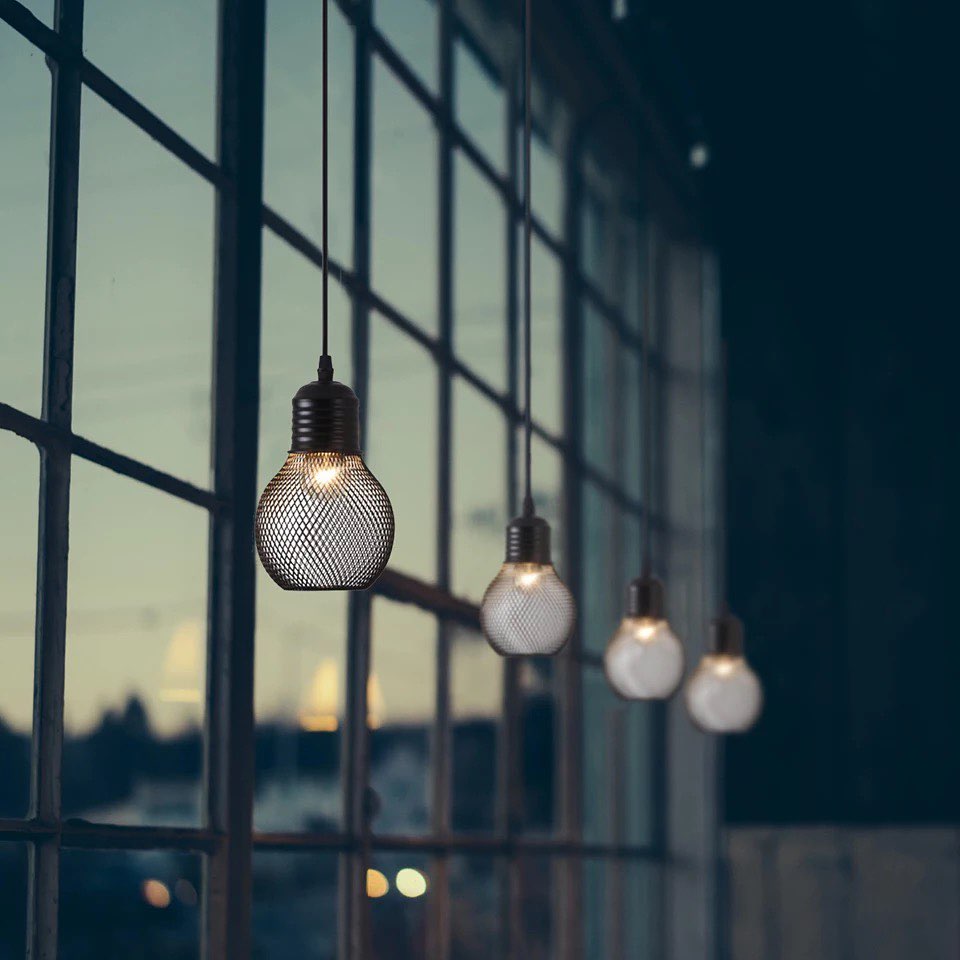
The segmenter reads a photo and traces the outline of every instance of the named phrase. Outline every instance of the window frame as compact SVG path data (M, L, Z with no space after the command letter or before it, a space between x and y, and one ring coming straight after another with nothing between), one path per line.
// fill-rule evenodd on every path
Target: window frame
M527 836L519 827L520 664L504 661L503 714L499 725L497 826L492 836L456 835L451 830L450 624L479 627L479 607L450 593L452 382L458 376L495 404L508 422L507 483L515 501L519 466L513 435L522 419L518 389L518 227L522 214L517 156L519 120L517 63L499 78L507 99L505 173L500 173L455 118L454 40L458 36L473 49L483 49L448 0L438 0L439 83L434 95L372 23L372 0L334 0L353 28L355 43L353 270L329 260L352 301L354 386L365 412L368 392L370 312L375 311L430 352L438 368L437 583L424 582L389 569L371 591L350 596L347 643L347 703L341 776L344 795L343 833L255 833L252 824L254 777L254 609L253 507L256 502L262 230L269 230L319 268L324 254L308 237L263 202L265 0L219 0L218 158L213 162L82 55L83 0L57 0L52 30L14 0L0 0L0 18L50 58L53 76L43 417L36 418L0 402L0 427L35 443L41 454L34 719L32 735L30 811L25 819L0 819L0 838L29 844L28 956L50 960L56 956L60 850L66 848L183 850L205 856L201 956L236 960L249 955L253 851L328 851L340 853L340 957L355 956L367 926L366 865L373 850L418 850L430 855L436 876L443 880L451 854L483 854L502 864L506 938L512 956L524 955L517 889L523 856L547 856L554 866L555 946L560 957L577 957L581 950L581 865L587 858L607 861L617 903L622 861L663 863L665 845L659 831L651 844L582 842L581 757L583 671L601 668L600 656L584 651L577 635L556 661L557 726L556 831L549 837ZM75 455L207 511L210 516L207 673L203 821L197 828L133 827L63 821L59 786L62 750L71 459ZM92 90L216 189L212 488L201 488L72 433L73 283L75 279L81 88ZM369 738L366 722L366 682L370 669L370 617L374 595L414 604L438 616L431 834L424 837L374 835L366 820ZM376 57L429 114L438 128L438 334L432 336L370 288L372 66ZM581 484L589 479L623 510L640 517L647 506L585 460L582 449L583 403L580 365L585 302L610 324L623 347L640 355L641 337L580 267L582 178L577 137L571 137L567 155L559 158L566 174L564 238L556 238L535 214L532 231L558 259L562 270L562 436L534 422L533 431L563 457L565 554L581 557ZM459 154L501 195L506 213L507 390L496 390L453 352L454 154ZM450 907L447 883L438 882L428 910L433 943L448 942ZM572 563L566 575L575 595L581 594L581 571ZM624 797L611 796L611 816L620 822ZM654 793L662 790L662 772L654 770Z

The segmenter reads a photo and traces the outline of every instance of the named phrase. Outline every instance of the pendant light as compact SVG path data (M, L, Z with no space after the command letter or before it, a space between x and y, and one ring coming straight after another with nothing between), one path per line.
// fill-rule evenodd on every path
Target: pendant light
M360 443L359 399L349 387L333 379L333 363L328 351L328 26L327 0L323 0L322 25L323 80L322 85L322 232L323 254L322 285L322 348L316 380L300 388L292 400L292 444L284 465L263 491L257 509L255 527L256 547L265 570L278 585L287 590L352 590L370 587L383 571L389 559L394 541L394 516L388 496L363 461Z
M651 327L651 285L655 276L654 261L653 225L647 224L647 279L643 305L643 334L642 379L643 428L642 447L645 501L642 517L643 562L641 575L628 584L625 615L607 646L604 656L604 667L608 681L616 693L627 700L661 700L669 698L677 689L682 679L684 667L684 652L667 619L664 583L653 575L650 515L652 500L652 418L650 381Z
M717 615L711 622L708 650L687 683L685 694L687 709L694 723L705 733L726 734L745 732L753 726L762 711L763 695L760 681L745 659L743 623L728 610L725 598ZM726 596L725 557L725 517L721 516L718 522L717 572L718 594L722 598ZM706 477L707 430L705 392L705 353L701 347L704 363L701 375L701 419L703 468L702 475ZM726 354L724 349L722 360L722 380L720 402L720 426L722 443L726 442ZM726 485L723 478L725 466L718 471L718 509L725 513ZM702 494L704 535L707 529L706 489Z
M550 527L544 519L536 515L532 494L531 473L531 369L531 172L530 154L531 132L531 0L521 0L523 29L524 172L524 359L525 425L524 440L525 490L521 515L507 525L505 562L485 592L480 613L482 629L490 645L501 655L553 655L562 648L571 634L575 618L575 605L571 593L559 577L551 561Z

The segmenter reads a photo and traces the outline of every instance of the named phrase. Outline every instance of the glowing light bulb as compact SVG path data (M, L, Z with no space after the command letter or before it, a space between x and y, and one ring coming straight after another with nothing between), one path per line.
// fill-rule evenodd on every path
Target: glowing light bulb
M686 689L686 703L692 719L704 732L723 734L744 732L753 726L762 711L763 695L760 681L743 656L742 623L735 617L726 615L712 621L713 649L703 657L697 669L688 681Z
M635 700L653 700L669 698L678 688L683 675L684 655L682 646L666 620L625 617L605 650L604 663L607 678L614 690L624 698Z
M265 489L258 504L255 529L257 550L265 570L278 585L289 590L364 589L372 585L387 565L394 541L394 515L386 492L364 463L359 448L359 402L348 386L323 378L300 389L293 400L293 441L286 462Z
M556 572L550 560L549 526L540 517L523 517L512 521L507 530L507 559L485 592L480 611L482 629L490 645L501 655L554 655L563 647L572 632L575 619L575 605L571 594Z
M682 645L671 629L665 615L665 590L661 581L645 574L628 584L626 614L607 646L604 657L604 667L610 686L623 698L633 700L654 700L670 698L681 682L684 666L684 654Z
M366 887L366 891L369 898L376 899L380 898L388 894L390 887L386 876L380 871L372 868L367 870Z
M398 871L395 880L395 886L402 895L409 898L417 898L425 894L428 888L428 883L425 875L415 868L404 868Z

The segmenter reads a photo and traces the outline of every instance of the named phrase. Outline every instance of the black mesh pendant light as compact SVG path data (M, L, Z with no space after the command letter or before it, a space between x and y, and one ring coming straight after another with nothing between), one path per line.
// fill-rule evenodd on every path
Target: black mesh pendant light
M507 544L505 562L485 593L481 608L481 625L488 642L500 655L553 655L561 649L571 634L575 619L575 605L572 596L551 563L550 528L546 521L536 515L531 490L531 312L530 255L531 239L530 140L531 135L530 110L531 13L529 0L521 0L523 13L524 182L524 275L525 491L522 516L511 521L507 528Z
M668 698L677 690L683 677L684 663L683 647L671 628L666 615L666 597L664 584L653 575L650 515L652 498L652 414L650 393L651 305L651 287L655 275L653 233L652 223L647 225L647 274L643 307L643 349L642 368L644 509L643 514L643 563L641 575L629 583L624 616L607 646L604 656L605 673L612 688L622 697L629 700L660 700Z
M394 537L394 518L390 501L381 485L367 468L361 454L358 398L349 387L334 380L332 361L328 352L328 220L327 75L328 69L327 2L323 2L323 142L322 175L323 290L322 347L317 380L302 386L293 399L293 426L291 448L284 465L262 493L257 509L255 529L257 552L266 571L277 584L288 590L325 590L362 589L371 586L385 568L391 553Z

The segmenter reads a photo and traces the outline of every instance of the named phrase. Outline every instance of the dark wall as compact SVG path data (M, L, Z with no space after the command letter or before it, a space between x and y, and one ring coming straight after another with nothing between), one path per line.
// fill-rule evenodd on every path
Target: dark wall
M728 743L726 754L727 815L732 822L955 822L960 820L960 619L957 615L957 465L958 271L956 167L957 67L949 46L957 35L954 9L903 3L823 3L786 7L756 3L719 4L675 3L662 11L695 74L715 156L706 180L723 268L723 313L730 363L729 572L731 602L747 623L749 652L767 688L767 709L756 731Z

